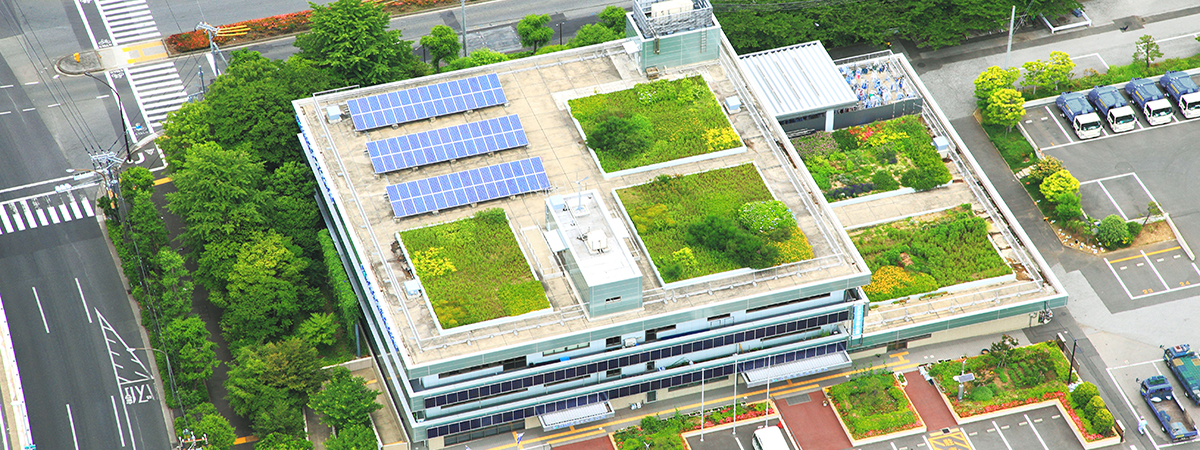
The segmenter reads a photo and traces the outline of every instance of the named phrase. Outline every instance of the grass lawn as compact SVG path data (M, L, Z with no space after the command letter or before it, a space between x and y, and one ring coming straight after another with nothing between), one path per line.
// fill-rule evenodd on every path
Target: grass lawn
M849 381L830 387L828 392L838 413L854 439L863 439L921 426L922 422L893 375L886 372L869 372L868 374L855 377Z
M872 271L872 283L863 288L872 301L880 301L924 293L955 284L1009 274L1012 270L987 239L987 221L971 213L970 205L963 205L928 221L905 220L871 227L852 233L851 238Z
M678 177L661 176L649 183L618 190L617 193L633 222L652 259L666 282L670 282L747 267L740 264L726 252L705 246L689 244L688 227L711 216L733 219L740 207L746 203L774 199L752 164L738 166ZM813 257L812 249L802 232L793 226L789 238L783 241L772 241L766 245L773 246L779 251L774 265L805 260ZM663 274L665 265L685 259L680 254L685 248L695 263L685 264L685 270L677 276L670 277Z
M627 155L609 152L595 151L603 171L612 172L738 147L743 145L736 132L730 125L715 97L702 77L694 76L678 80L662 80L638 85L634 88L616 92L575 99L568 101L573 117L578 120L585 134L591 136L597 125L613 116L624 117L643 116L651 123L653 143L643 151Z
M982 126L989 139L1003 157L1010 168L1015 173L1037 162L1037 157L1032 147L1019 130L1008 131L1005 126L984 124Z
M832 133L818 132L793 139L794 146L828 201L835 201L869 194L896 190L903 186L924 190L949 182L951 177L932 143L932 138L920 117L912 115L891 120L838 130Z
M502 209L488 209L480 212L470 218L444 224L401 232L401 237L442 328L450 328L508 316L514 316L551 307L540 282L534 278L504 214Z

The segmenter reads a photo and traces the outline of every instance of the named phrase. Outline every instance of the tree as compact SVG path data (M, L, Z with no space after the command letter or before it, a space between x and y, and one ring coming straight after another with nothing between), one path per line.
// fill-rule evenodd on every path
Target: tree
M377 438L373 430L366 426L360 425L356 425L340 431L333 437L326 441L326 448L329 450L373 450L378 448L378 443Z
M182 217L188 226L182 237L186 244L194 249L200 249L207 243L223 241L235 236L255 231L265 226L264 206L268 199L268 194L260 187L265 175L264 165L242 149L225 149L213 142L206 142L194 146L188 151L187 164L184 170L177 170L173 178L178 192L167 194L168 210Z
M335 341L335 335L338 328L338 324L332 313L313 313L310 317L300 324L297 334L301 337L313 347L332 345Z
M1077 219L1082 215L1081 202L1081 198L1079 194L1075 192L1064 192L1050 200L1055 203L1054 208L1056 219L1063 222L1071 220Z
M1081 409L1094 397L1098 395L1098 389L1092 382L1084 382L1079 385L1070 393L1072 405L1075 409Z
M207 450L226 450L232 447L236 438L234 429L227 419L219 414L214 406L210 403L202 403L190 409L185 417L177 417L174 422L176 433L180 438L189 437L206 437L207 445L201 448Z
M267 436L263 439L254 444L255 450L313 450L313 443L305 439L298 438L294 436L282 433L274 433Z
M303 417L300 409L307 401L309 395L317 390L326 377L317 351L298 338L292 338L276 343L269 343L259 347L243 347L235 353L235 362L229 371L225 385L228 391L227 398L235 412L251 420L251 425L257 435L264 436L277 432L297 436L303 429Z
M1065 52L1057 51L1052 51L1049 59L1045 66L1044 74L1044 79L1047 85L1052 85L1055 90L1059 89L1059 84L1066 84L1073 76L1073 69L1077 66Z
M991 66L980 73L974 82L975 90L975 95L983 107L993 92L999 89L1012 89L1021 74L1017 68L1001 68L998 66Z
M1039 187L1040 191L1046 199L1056 199L1061 193L1068 192L1078 192L1080 185L1079 181L1071 175L1068 170L1063 169L1045 178Z
M541 45L548 43L553 36L554 30L546 25L550 20L549 15L545 14L540 15L532 14L524 17L517 25L517 30L522 46L527 47L533 47L535 53Z
M400 30L388 30L389 17L378 3L359 0L339 0L328 5L313 4L310 18L311 30L296 37L295 46L301 49L299 56L312 61L319 66L331 69L347 83L361 85L372 85L394 81L419 75L416 55L412 52L411 41L402 41Z
M1154 38L1150 35L1142 35L1135 43L1135 51L1132 58L1135 62L1144 62L1148 70L1153 61L1164 56Z
M573 48L581 47L619 39L624 35L619 34L611 29L600 24L587 24L582 26L576 34L568 43L568 47Z
M184 265L184 260L179 254L169 247L164 247L159 250L155 263L158 268L157 276L150 277L152 282L156 285L157 299L156 304L159 316L162 320L169 321L184 317L191 311L193 284L190 278L190 274Z
M215 352L215 345L210 339L210 334L205 327L205 323L196 315L191 315L186 318L177 319L169 322L162 330L163 338L172 354L171 362L176 383L182 391L198 391L200 399L207 395L203 385L212 375L214 370L219 364ZM195 404L194 398L186 398L182 392L179 399L186 405Z
M212 127L209 120L211 113L211 106L205 101L184 103L180 109L168 114L167 118L162 122L162 136L155 140L156 145L160 148L168 165L178 172L186 163L186 154L191 147L202 143L211 141Z
M1113 427L1115 420L1110 411L1106 408L1098 409L1091 420L1093 426L1093 430L1100 434L1107 434Z
M1037 161L1031 168L1027 178L1038 186L1047 177L1059 171L1063 170L1064 167L1062 161L1053 157L1046 157Z
M1002 88L993 92L989 98L984 122L987 123L1006 126L1009 132L1018 123L1025 114L1024 106L1024 99L1020 93L1013 89L1009 88Z
M1128 228L1124 219L1114 214L1106 217L1101 221L1096 234L1096 238L1101 244L1107 248L1116 248L1123 245L1128 244L1130 236Z
M447 70L461 70L467 68L481 66L505 61L509 60L508 56L502 53L487 48L483 48L471 52L469 56L465 58L458 58L451 61L446 66Z
M138 166L130 168L122 173L119 178L119 185L123 193L141 190L151 190L154 182L154 175L148 169Z
M623 156L631 156L640 153L649 147L653 142L652 125L648 119L640 115L634 115L628 118L616 116L612 116L600 122L588 131L587 145L598 152L608 152Z
M306 284L302 274L310 262L298 256L291 247L288 239L273 232L258 234L243 244L230 273L225 293L211 293L210 298L213 304L224 309L221 319L221 326L231 346L235 348L262 342L283 335L292 327L296 314L300 312L302 304L307 304L313 294Z
M1039 59L1039 60L1025 62L1022 66L1025 72L1024 81L1026 85L1034 87L1035 95L1038 87L1047 87L1046 77L1047 63Z
M606 27L624 37L625 32L626 12L624 9L616 6L608 6L598 14L600 24Z
M998 360L997 367L1003 367L1006 363L1011 351L1019 345L1017 339L1005 334L997 341L992 343L989 349L989 354Z
M272 175L269 184L272 195L267 207L269 220L273 228L282 235L290 238L292 243L299 247L303 256L308 259L315 260L320 258L320 250L316 238L316 231L324 228L319 215L319 210L314 199L315 181L311 170L307 165L294 161L287 161L278 167ZM320 265L311 264L306 275L315 284L322 282Z
M354 425L365 426L369 424L369 414L383 407L375 401L380 392L366 388L364 378L353 376L350 371L342 367L338 367L330 370L330 379L325 385L324 389L312 395L309 404L312 409L323 415L322 421L339 432Z
M430 34L420 38L420 45L427 49L432 58L432 65L436 73L440 71L440 62L443 60L449 60L454 58L461 48L458 35L450 27L443 25L437 25L432 28Z

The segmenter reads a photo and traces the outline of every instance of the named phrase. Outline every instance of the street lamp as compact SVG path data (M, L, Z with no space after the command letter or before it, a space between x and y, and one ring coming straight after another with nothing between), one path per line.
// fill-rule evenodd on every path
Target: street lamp
M169 377L172 390L178 401L178 393L173 375L173 370L170 361L169 354L162 350L151 347L143 348L127 347L126 349L131 353L137 350L142 350L155 351L163 354L166 359ZM180 402L181 406L182 402Z
M465 1L467 0L462 0L461 3L462 25L462 45L463 57L468 57L467 44L467 22L465 12Z
M559 45L562 46L563 44L563 40L562 29L563 23L561 22L557 24L558 29Z
M124 138L126 154L126 162L132 162L132 158L128 133L130 128L126 116L126 112L118 91L112 85L87 72L83 72L84 75L97 81L109 88L113 93L117 100L123 127L122 134Z

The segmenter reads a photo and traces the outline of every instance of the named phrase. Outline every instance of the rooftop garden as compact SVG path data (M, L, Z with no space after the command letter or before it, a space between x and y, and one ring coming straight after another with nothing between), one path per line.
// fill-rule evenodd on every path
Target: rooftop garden
M864 291L872 301L882 301L930 292L947 286L1009 274L1013 271L988 240L988 221L974 215L968 203L923 220L911 219L871 227L853 233L851 238L872 271L872 282L864 287Z
M671 282L747 267L759 269L813 258L813 252L790 210L781 202L775 200L752 164L738 166L683 176L660 176L648 183L621 189L617 193L664 281Z
M401 232L401 238L409 253L414 267L442 328L450 328L510 316L515 316L550 307L543 286L533 276L502 209L495 208L482 211L469 218L433 226Z
M835 201L870 194L896 190L903 186L919 190L927 190L949 182L952 177L932 143L932 137L920 118L914 115L831 132L819 132L793 139L795 148L828 201Z
M1088 382L1081 383L1072 390L1068 389L1068 376L1078 382L1063 352L1054 342L1046 342L1020 347L1015 338L1005 335L981 355L968 358L960 359L942 362L929 367L928 372L946 395L955 413L961 418L999 411L1009 408L1050 400L1059 401L1087 441L1094 441L1114 435L1112 414L1099 396L1096 386ZM964 400L957 400L958 382L952 378L965 371L975 374L975 380L964 384Z
M586 136L588 146L594 150L603 170L612 172L739 147L742 143L702 76L694 76L677 80L662 80L636 85L633 89L569 100L572 116L578 121Z
M849 381L828 388L828 392L836 411L854 439L863 439L919 427L923 424L917 412L902 390L898 381L890 372L873 371L856 376Z

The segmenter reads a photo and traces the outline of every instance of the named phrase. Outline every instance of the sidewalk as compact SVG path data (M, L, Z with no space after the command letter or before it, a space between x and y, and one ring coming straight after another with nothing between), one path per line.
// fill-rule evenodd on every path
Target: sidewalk
M903 374L908 383L904 390L911 400L930 432L957 426L957 422L941 398L942 394L932 385L925 380L917 370Z
M802 396L776 402L783 420L787 424L797 443L803 450L839 450L850 448L852 444L841 426L832 407L827 405L824 393L819 390L807 394L807 400Z

